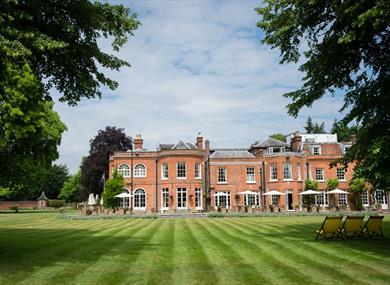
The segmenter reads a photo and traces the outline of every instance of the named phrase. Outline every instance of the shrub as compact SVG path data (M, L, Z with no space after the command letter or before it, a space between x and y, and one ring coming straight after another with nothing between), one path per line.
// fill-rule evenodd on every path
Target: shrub
M55 199L51 200L48 201L49 207L53 207L53 208L57 209L64 206L65 205L65 201L64 200L60 200Z
M18 213L19 211L19 207L17 206L13 206L9 208L11 210L16 212L14 213Z
M88 209L86 211L86 215L88 216L92 215L92 210Z

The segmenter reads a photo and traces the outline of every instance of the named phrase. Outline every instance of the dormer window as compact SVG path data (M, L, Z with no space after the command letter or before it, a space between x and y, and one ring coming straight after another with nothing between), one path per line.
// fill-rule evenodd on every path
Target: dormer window
M270 154L281 153L285 152L285 147L270 147L268 148L267 149L267 154Z
M311 149L312 155L321 155L321 147L317 145L318 146L312 146Z
M347 154L351 146L349 145L343 145L343 154Z

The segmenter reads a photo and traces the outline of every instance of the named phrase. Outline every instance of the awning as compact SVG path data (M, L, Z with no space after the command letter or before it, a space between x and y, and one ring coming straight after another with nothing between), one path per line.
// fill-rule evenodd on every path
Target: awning
M128 193L124 192L122 193L117 195L114 197L121 198L127 198L125 197L129 198L133 196L132 195Z
M258 193L250 190L248 190L241 192L237 193L237 194L244 195L258 195Z
M321 192L313 190L308 190L304 191L298 194L299 195L317 195L321 193Z
M274 195L278 195L281 196L286 194L281 192L280 192L276 190L273 190L269 191L261 195L268 196Z

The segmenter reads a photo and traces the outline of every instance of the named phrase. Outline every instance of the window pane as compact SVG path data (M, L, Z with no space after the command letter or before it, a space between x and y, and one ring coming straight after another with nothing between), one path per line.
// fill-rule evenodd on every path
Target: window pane
M218 182L225 182L227 181L226 176L226 169L224 168L218 168Z
M283 163L283 175L285 180L289 180L292 179L292 170L291 172L292 168L291 163Z
M177 177L180 178L186 178L186 167L184 162L180 162L178 163L177 164Z
M255 175L254 168L252 167L248 167L247 170L247 182L255 182Z

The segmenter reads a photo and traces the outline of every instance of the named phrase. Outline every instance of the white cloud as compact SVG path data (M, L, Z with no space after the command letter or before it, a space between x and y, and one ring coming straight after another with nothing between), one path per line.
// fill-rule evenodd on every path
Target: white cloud
M304 111L296 120L288 116L285 107L289 101L280 95L299 86L301 78L295 65L279 65L279 53L260 44L261 32L255 25L259 18L254 11L259 1L133 1L128 3L138 14L142 25L119 53L120 57L130 62L132 68L124 68L119 72L106 71L107 75L119 82L119 88L114 91L104 90L104 97L100 100L84 100L78 107L70 107L58 102L55 107L68 127L67 133L63 136L58 163L66 163L73 173L80 163L81 157L88 154L90 139L101 129L108 125L123 127L128 135L142 133L146 147L154 149L158 142L174 143L180 139L194 142L198 131L202 131L205 137L211 140L212 146L224 147L239 146L244 147L250 145L253 141L266 138L269 134L277 132L287 133L301 129L308 115L312 115L314 120L325 120L328 127L337 115L340 102L332 100L324 100L316 104L313 109ZM100 45L109 51L109 41L103 40Z

